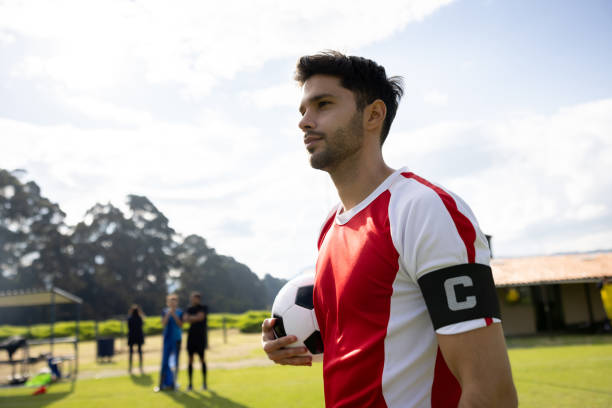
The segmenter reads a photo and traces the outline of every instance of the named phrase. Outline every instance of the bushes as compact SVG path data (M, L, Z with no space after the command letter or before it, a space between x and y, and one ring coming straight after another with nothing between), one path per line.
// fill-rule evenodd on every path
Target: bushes
M256 333L261 331L262 321L270 316L270 312L264 311L248 311L240 316L238 320L237 325L241 332L246 333Z
M4 326L0 326L0 339L5 339L11 336L15 336L17 335L22 336L26 336L28 329L25 327L12 326L2 325Z
M226 328L238 329L244 333L256 333L260 331L262 321L271 315L268 311L249 311L242 314L209 314L208 323L209 330L222 329L224 318ZM51 333L50 325L42 324L29 327L19 326L0 326L0 340L16 335L22 336L33 339L49 338ZM127 336L127 323L116 319L98 322L98 335L102 337L120 337ZM163 329L160 316L149 316L144 319L143 329L146 335L162 334ZM54 337L63 337L74 336L76 331L76 323L72 322L57 322L54 327ZM79 326L79 340L91 340L95 338L95 321L80 321ZM183 324L183 331L188 330L189 324Z

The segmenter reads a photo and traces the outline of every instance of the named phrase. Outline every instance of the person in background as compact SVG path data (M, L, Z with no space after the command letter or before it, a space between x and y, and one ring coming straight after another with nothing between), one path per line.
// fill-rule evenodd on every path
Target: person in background
M186 313L184 321L190 323L187 342L188 362L188 371L189 383L186 389L189 391L193 389L192 377L193 371L193 364L194 354L198 355L201 363L203 383L202 389L207 390L207 369L204 354L207 347L207 323L208 307L201 304L201 294L194 291L191 295L191 304Z
M139 357L139 368L142 375L143 371L143 365L142 346L144 342L143 323L144 315L138 304L131 305L127 321L128 323L128 335L129 357L129 365L128 372L132 374L133 346L137 346Z
M159 386L154 389L156 392L162 390L175 390L178 386L176 380L179 369L179 358L182 335L183 314L182 310L178 308L178 296L174 294L167 295L167 306L162 313L163 337L162 360ZM172 370L171 362L174 362L174 370Z

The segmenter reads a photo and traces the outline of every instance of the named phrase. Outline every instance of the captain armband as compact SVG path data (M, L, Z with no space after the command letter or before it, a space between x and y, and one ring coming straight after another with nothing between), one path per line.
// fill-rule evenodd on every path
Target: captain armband
M417 280L422 292L435 330L448 325L481 318L500 318L500 309L491 269L488 265L472 263L453 266L427 273Z

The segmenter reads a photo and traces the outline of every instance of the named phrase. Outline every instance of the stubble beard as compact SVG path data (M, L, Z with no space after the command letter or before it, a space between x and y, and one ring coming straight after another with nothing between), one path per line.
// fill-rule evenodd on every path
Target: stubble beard
M310 161L311 167L315 169L329 171L336 167L348 158L352 156L360 150L363 144L364 132L362 120L362 112L357 111L351 118L346 126L339 127L334 132L331 138L325 136L323 140L325 144L324 148L317 152L310 155Z

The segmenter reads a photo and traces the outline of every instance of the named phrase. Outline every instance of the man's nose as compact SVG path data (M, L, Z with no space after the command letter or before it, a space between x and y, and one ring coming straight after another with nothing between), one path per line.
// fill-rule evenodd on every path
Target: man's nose
M311 115L307 112L302 117L298 124L299 128L303 131L310 130L314 129L316 125Z

